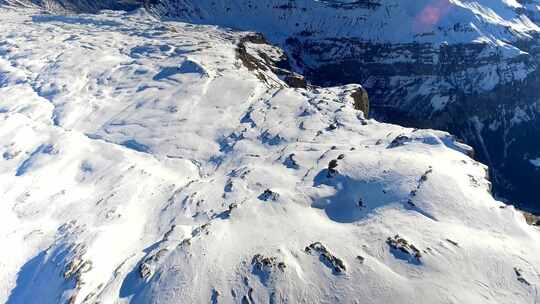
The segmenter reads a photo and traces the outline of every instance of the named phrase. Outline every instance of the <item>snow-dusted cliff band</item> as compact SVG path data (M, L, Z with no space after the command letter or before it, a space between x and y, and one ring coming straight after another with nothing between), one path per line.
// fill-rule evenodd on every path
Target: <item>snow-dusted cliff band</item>
M539 219L493 199L486 166L472 159L472 149L446 132L408 128L367 119L368 99L362 86L349 85L324 88L308 86L302 76L293 72L295 60L257 34L208 25L159 20L142 9L127 13L107 11L94 15L54 15L28 6L24 9L0 6L0 241L0 303L32 303L382 303L540 303L540 232ZM348 9L349 5L326 1L324 7Z

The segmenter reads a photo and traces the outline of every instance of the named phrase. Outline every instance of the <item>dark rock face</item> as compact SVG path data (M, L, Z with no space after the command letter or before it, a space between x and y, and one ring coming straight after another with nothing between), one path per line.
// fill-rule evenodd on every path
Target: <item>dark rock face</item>
M367 91L363 88L359 88L354 92L351 95L354 101L354 108L363 112L365 114L366 118L369 114L370 107L369 98Z
M266 257L260 254L256 254L251 261L252 269L253 274L257 275L263 284L268 284L272 277L273 276L278 275L284 272L286 268L286 264L284 262L280 261L275 257Z

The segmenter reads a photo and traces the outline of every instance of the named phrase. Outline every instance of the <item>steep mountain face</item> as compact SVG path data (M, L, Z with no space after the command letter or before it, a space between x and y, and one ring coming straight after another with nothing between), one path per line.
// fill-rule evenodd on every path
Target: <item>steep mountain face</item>
M95 13L102 9L119 10L132 10L141 6L145 0L68 0L0 0L0 5L18 7L24 7L31 8L33 7L47 10L53 12L78 12Z
M375 118L416 127L427 127L448 130L476 148L478 159L490 165L497 193L526 208L540 211L540 202L535 191L540 185L540 121L538 115L540 108L539 34L540 2L535 0L429 0L295 1L273 0L252 1L200 0L155 0L150 2L157 14L194 23L219 25L262 32L273 42L279 44L295 59L296 67L303 72L312 83L324 86L359 82L368 90Z
M407 128L366 119L367 99L360 85L319 88L305 85L301 76L287 70L292 64L282 50L267 44L261 36L212 26L160 21L140 9L129 13L108 11L97 15L63 15L0 7L0 242L0 302L9 304L172 303L533 303L540 302L540 235L538 218L492 199L486 167L468 156L473 151L445 132Z

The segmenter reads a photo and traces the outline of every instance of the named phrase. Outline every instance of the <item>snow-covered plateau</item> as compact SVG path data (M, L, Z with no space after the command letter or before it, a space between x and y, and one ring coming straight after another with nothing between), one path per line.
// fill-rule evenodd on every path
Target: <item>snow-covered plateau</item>
M540 171L526 159L540 153L540 91L540 0L256 0L151 0L146 5L155 15L198 24L210 24L263 32L272 42L281 46L295 60L295 65L312 83L328 86L355 83L363 85L369 94L373 116L381 120L412 127L447 130L475 148L477 159L489 165L495 194L505 198L523 208L540 214L540 200L536 189L540 189ZM80 2L84 0L41 0L51 2Z
M540 303L540 232L533 217L493 199L486 166L470 158L473 150L442 131L405 128L367 118L365 92L358 84L326 88L298 85L296 75L287 71L285 54L254 33L235 31L214 26L157 20L142 8L129 13L104 11L96 15L54 15L33 9L0 8L0 302L9 304L98 303L435 303L513 304Z

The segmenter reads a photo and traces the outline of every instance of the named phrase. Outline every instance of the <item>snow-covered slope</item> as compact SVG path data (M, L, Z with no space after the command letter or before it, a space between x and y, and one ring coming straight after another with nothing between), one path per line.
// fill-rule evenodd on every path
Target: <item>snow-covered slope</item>
M540 137L540 81L540 2L536 0L386 0L336 1L240 0L154 0L151 8L158 15L200 24L213 24L263 32L272 42L282 45L311 82L324 85L360 83L368 90L375 115L382 120L413 126L448 130L476 148L478 158L491 166L497 193L540 213L540 202L534 189L540 188L540 170L528 160L540 157L540 145L536 139Z
M529 138L540 138L540 121L538 101L540 97L540 2L536 0L335 0L328 1L308 0L196 0L0 0L10 5L27 7L36 6L55 12L94 12L100 9L131 9L137 6L144 6L157 16L201 24L209 24L262 32L272 43L280 45L294 60L294 67L315 84L330 86L352 83L361 83L369 91L374 116L382 120L414 127L444 129L461 138L477 149L477 159L490 165L495 192L523 208L540 212L540 202L534 190L540 187L540 171L530 160L540 157L540 144Z
M540 230L527 224L522 213L491 198L485 167L467 156L471 149L441 131L410 129L366 119L357 106L359 85L329 88L291 88L272 64L283 61L283 53L248 33L229 31L215 27L154 20L141 10L130 13L106 12L100 15L60 16L0 8L0 241L0 303L463 303L539 303L537 289L540 282Z

